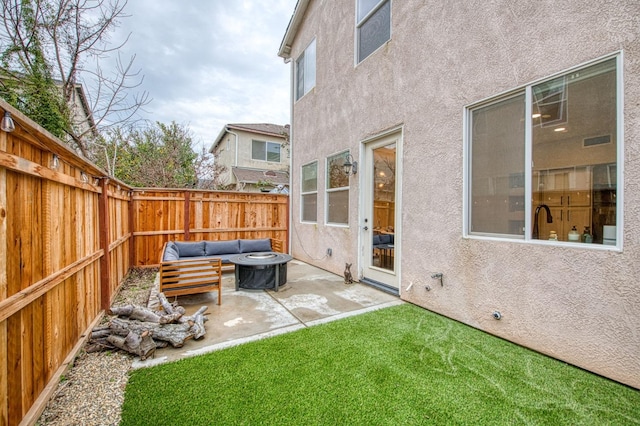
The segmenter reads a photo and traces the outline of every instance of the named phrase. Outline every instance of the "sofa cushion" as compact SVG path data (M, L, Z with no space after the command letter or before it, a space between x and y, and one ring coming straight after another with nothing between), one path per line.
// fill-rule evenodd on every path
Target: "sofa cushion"
M180 242L176 241L175 244L178 250L179 256L181 258L186 257L205 256L205 241L191 242Z
M176 248L175 243L171 241L167 243L163 256L163 261L172 261L177 260L179 259L179 255L177 247Z
M270 239L258 239L252 240L240 239L240 253L261 252L268 252L272 251Z
M221 241L205 241L205 255L209 256L213 255L226 254L237 254L241 253L240 248L239 240L235 240Z

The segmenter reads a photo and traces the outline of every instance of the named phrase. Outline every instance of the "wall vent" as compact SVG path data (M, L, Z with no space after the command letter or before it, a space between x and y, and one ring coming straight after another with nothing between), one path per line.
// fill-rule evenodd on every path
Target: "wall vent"
M583 147L588 147L611 143L611 135L603 135L605 136L600 136L588 138L583 139Z

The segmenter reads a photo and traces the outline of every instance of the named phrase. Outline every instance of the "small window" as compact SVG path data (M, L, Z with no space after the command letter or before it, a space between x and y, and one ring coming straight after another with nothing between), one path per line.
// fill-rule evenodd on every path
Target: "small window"
M315 86L316 80L316 43L314 39L296 61L296 100L299 99L311 90Z
M391 38L391 0L357 0L357 20L356 24L357 38L357 62L360 63Z
M252 159L261 161L276 162L280 162L280 144L272 142L253 140L252 143Z
M327 162L326 211L327 223L344 225L348 224L349 214L349 177L344 172L343 166L350 152L346 151L327 158Z
M619 228L622 209L619 193L621 178L617 172L622 120L618 94L621 86L619 75L621 56L615 56L526 86L506 96L500 96L467 109L466 150L467 161L465 234L523 239L620 246L618 239L622 232Z
M317 177L318 161L313 161L315 162L305 165L303 165L301 174L302 178L301 185L301 217L303 222L317 222L317 197L318 193L317 188Z

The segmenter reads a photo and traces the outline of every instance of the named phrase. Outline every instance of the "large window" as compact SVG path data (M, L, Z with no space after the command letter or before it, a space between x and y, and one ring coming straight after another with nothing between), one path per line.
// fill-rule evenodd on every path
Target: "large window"
M620 57L615 56L527 86L510 94L467 108L467 161L465 234L495 236L528 240L547 240L576 243L615 245L621 232L616 228L620 221L618 159L622 124L618 98Z
M349 212L349 176L345 174L343 166L347 158L348 151L327 158L326 199L326 213L327 223L332 224L348 224Z
M315 38L296 61L296 100L298 100L314 87L316 82L316 42Z
M357 63L361 62L391 38L391 0L357 0L357 20L356 24L357 38Z
M256 160L272 162L280 162L280 144L278 143L254 140L252 142L252 159Z
M318 161L313 161L315 162L302 166L301 177L302 177L301 186L301 217L303 222L317 222L317 177Z

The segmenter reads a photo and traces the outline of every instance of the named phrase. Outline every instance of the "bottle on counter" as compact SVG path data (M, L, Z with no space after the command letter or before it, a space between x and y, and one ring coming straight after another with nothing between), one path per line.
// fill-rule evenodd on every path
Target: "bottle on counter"
M550 231L549 240L552 241L558 241L557 232L555 231Z
M568 234L568 241L577 242L581 241L580 240L580 235L577 230L575 225L574 225L571 230Z
M584 230L584 231L581 237L581 241L584 243L591 243L593 242L593 238L591 234L590 233L589 227L585 227Z

